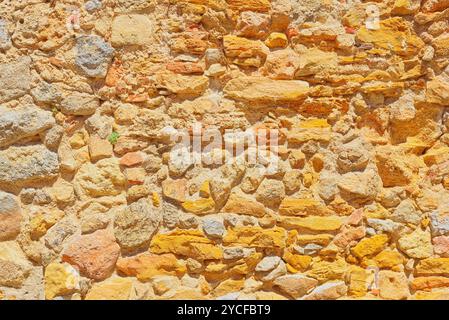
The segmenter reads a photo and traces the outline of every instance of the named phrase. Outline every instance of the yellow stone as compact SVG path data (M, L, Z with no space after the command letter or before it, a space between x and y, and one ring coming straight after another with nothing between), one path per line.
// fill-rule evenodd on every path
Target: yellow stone
M46 299L51 300L57 296L62 296L71 294L75 292L75 290L79 289L79 276L77 272L74 268L69 265L57 263L50 263L45 269L44 282L45 280L45 295Z
M152 200L153 204L155 207L159 207L160 205L160 198L158 193L157 192L153 192L152 195Z
M332 216L321 217L319 216L309 216L307 217L280 217L278 220L278 225L282 227L290 229L290 228L297 229L307 232L330 232L339 230L342 225L342 217Z
M334 236L330 234L323 234L309 235L305 234L303 235L298 235L297 239L296 240L297 244L302 245L304 245L312 243L324 246L328 245L330 243Z
M240 292L244 285L244 281L243 279L237 280L229 279L220 283L213 291L213 295L217 297L223 296L229 293L236 292Z
M445 277L437 276L431 276L427 277L417 277L413 279L411 283L411 287L414 291L423 290L430 290L436 288L438 288L449 287L449 278Z
M30 234L33 239L38 239L46 234L47 230L57 223L64 215L63 211L57 209L53 209L48 213L39 213L31 218L30 223Z
M224 245L229 246L236 246L240 245L244 246L260 248L270 248L274 247L279 248L284 248L287 236L285 230L281 228L264 229L259 227L239 227L237 228L229 229L223 240Z
M193 213L198 215L202 215L214 212L215 208L215 203L213 199L211 198L206 198L208 199L200 198L202 199L193 200L189 200L182 203L182 207L186 212Z
M279 48L277 47L283 48L287 46L288 44L288 40L287 36L283 33L276 32L272 32L265 41L265 44L270 48Z
M316 215L320 216L324 215L328 215L332 212L323 205L318 201L314 199L301 199L285 198L281 203L279 209L279 214L283 215L292 216L299 216Z
M356 266L352 266L350 271L349 278L348 294L355 297L362 297L366 295L368 286L368 276L366 270L360 267Z
M211 196L210 189L210 185L209 181L205 181L200 187L199 191L199 195L204 198L209 198Z
M288 298L274 292L260 291L259 291L255 293L256 300L288 300Z
M86 296L86 300L129 300L132 288L132 280L125 278L113 278L100 283L94 284Z
M156 254L171 253L194 258L200 260L220 259L224 256L221 248L217 246L214 242L209 239L199 230L175 230L165 234L158 234L152 238L150 246L151 252Z
M395 0L392 10L392 14L397 15L407 15L415 13L419 10L419 6L414 5L414 3L410 0Z
M366 256L370 256L378 253L383 250L384 246L388 243L389 239L387 235L383 234L379 234L381 235L376 235L369 238L362 239L355 247L353 247L351 251L353 255L360 259Z
M395 267L404 263L404 259L403 255L398 252L394 251L387 250L381 252L377 255L374 258L374 262L375 260L377 266L380 268L390 269Z
M338 259L334 261L329 261L321 260L313 263L310 271L305 274L320 281L321 282L325 282L330 280L343 279L348 270L348 266L346 262L342 259Z
M286 250L283 256L283 259L287 264L293 268L294 269L290 269L292 273L303 272L308 269L312 261L312 257L304 255L294 254Z
M223 43L225 54L233 63L239 65L243 67L261 67L265 61L266 57L269 52L269 50L264 43L258 40L251 40L241 37L230 35L226 35L223 39Z
M427 166L429 166L429 167L433 165L440 164L449 160L449 147L443 147L436 149L432 149L428 151L424 154L423 159Z
M182 263L172 254L154 255L147 252L135 256L120 258L117 262L117 270L122 274L135 277L139 280L144 282L149 280L155 276L167 275L178 276L183 276L186 272L186 266Z
M257 201L252 198L234 193L232 193L229 198L226 204L223 208L223 212L241 214L259 217L263 217L266 211L264 205Z
M402 18L398 17L394 17L380 21L380 29L376 30L370 30L363 26L360 28L357 34L357 39L362 42L371 43L382 49L390 50L398 55L409 56L417 54L425 44L412 30L408 22Z
M311 119L309 120L301 121L299 125L299 128L305 129L322 128L329 128L330 126L326 119Z
M271 8L271 4L269 0L227 0L226 2L228 3L229 7L230 8L237 11L247 11L264 12L268 12Z
M306 97L309 90L309 84L306 82L298 80L275 80L267 78L254 76L247 77L240 77L229 81L224 88L224 92L226 96L232 99L252 103L266 104L289 103L297 103L302 101Z
M427 258L429 259L420 260L416 267L416 273L419 275L434 275L449 276L449 258Z

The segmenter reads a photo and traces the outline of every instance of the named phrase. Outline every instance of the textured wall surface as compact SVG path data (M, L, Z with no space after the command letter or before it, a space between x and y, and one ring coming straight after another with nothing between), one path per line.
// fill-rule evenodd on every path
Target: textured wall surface
M134 0L0 0L0 299L442 299L449 298L449 15L449 0ZM242 142L244 132L260 135L256 143ZM196 140L196 146L181 145L174 137ZM218 144L206 149L212 130ZM257 160L251 162L248 155L256 149ZM262 137L270 143L263 148Z

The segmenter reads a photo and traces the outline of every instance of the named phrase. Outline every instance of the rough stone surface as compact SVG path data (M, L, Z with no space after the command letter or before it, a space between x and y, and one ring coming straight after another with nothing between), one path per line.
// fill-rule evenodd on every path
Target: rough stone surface
M90 235L80 236L69 245L63 253L62 259L78 268L81 274L96 280L101 280L105 279L111 275L113 271L120 252L120 247L115 241L114 237L107 231L98 231Z
M22 218L23 220L21 209L18 200L15 196L9 193L4 192L0 191L0 241L3 241L13 239L20 233Z
M162 220L162 215L160 210L151 206L148 200L144 199L140 199L139 201L133 203L121 211L115 216L114 223L114 233L117 241L123 250L132 250L139 249L143 247L148 247L152 237L157 230Z
M392 300L448 299L449 295L449 96L449 0L167 0L161 1L139 0L14 0L0 3L0 299L107 300L217 299Z
M56 123L50 112L42 110L35 106L30 105L23 108L9 109L0 107L0 147L4 147L26 138L36 135L52 127Z
M20 97L24 95L30 88L31 84L31 76L30 72L31 58L27 56L23 56L16 58L18 59L14 62L0 64L0 81L3 85L0 89L0 103L6 102Z
M59 166L58 155L41 145L37 145L33 146L11 147L6 150L0 150L0 185L4 184L8 185L12 184L23 185L27 185L43 181L57 177L59 170Z

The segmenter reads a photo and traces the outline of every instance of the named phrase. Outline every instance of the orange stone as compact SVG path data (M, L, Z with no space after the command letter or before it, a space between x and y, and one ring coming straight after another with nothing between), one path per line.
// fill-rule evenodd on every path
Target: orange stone
M100 230L92 234L79 236L67 247L62 256L62 260L78 268L81 274L89 278L96 280L103 280L109 277L112 273L120 253L120 248L112 234L104 230Z
M125 154L120 160L120 165L123 166L129 167L137 165L139 165L143 162L143 158L141 153L139 152L132 152Z

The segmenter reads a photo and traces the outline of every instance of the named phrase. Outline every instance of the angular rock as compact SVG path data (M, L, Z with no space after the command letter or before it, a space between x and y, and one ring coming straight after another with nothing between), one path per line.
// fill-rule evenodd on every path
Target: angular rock
M126 15L122 15L115 17L112 26L111 42L114 47L119 47L135 45L142 46L151 44L153 33L153 25L152 21L149 17L145 15L135 14L130 14Z
M388 236L384 234L379 234L381 235L376 235L370 238L366 238L360 241L356 246L352 248L352 254L360 259L366 256L371 256L378 253L383 250L383 249L389 240Z
M180 203L186 201L187 189L187 181L184 179L180 179L176 180L164 180L162 183L162 192L164 196L165 197L170 200Z
M259 217L265 216L265 209L264 205L256 201L249 197L232 193L229 198L226 204L222 210L223 212L241 214Z
M115 267L115 265L120 253L120 247L115 241L114 237L107 231L101 230L89 235L79 236L73 240L71 244L65 249L62 256L62 260L78 268L81 274L89 278L96 280L101 280L105 279L111 275Z
M6 21L2 19L0 19L0 50L6 51L6 50L10 49L12 45L11 38L8 31L8 26Z
M11 240L15 238L19 234L21 229L22 215L20 206L18 201L14 195L4 192L0 191L0 241Z
M330 215L332 212L326 208L323 204L314 199L303 199L285 198L280 205L279 210L279 214L283 215L292 216L305 216L314 215L321 216Z
M171 253L189 257L199 260L208 260L221 259L223 255L221 248L216 246L213 241L204 236L202 232L198 230L176 230L166 234L158 234L154 236L151 242L150 247L151 252L157 254Z
M400 300L407 299L410 295L407 278L405 274L396 272L388 271L379 271L379 291L380 297L384 299L395 300Z
M20 97L27 93L30 88L31 82L31 75L30 71L31 63L31 58L27 56L23 56L16 59L17 61L3 64L0 64L0 82L2 85L0 88L0 103L6 102Z
M345 283L346 282L340 281L333 281L321 285L317 287L309 294L303 297L301 300L335 300L347 294L348 288Z
M320 232L334 232L340 229L343 223L342 218L337 216L328 216L324 217L316 216L309 216L307 217L280 217L278 220L278 225L290 229L296 229L301 230L305 232L313 232L311 233Z
M35 106L30 105L21 108L9 109L0 106L0 147L4 147L14 143L22 139L36 135L50 128L55 125L55 121L51 113L52 112L42 110Z
M45 274L44 278L45 284L45 295L46 299L51 300L57 296L63 296L71 294L80 289L79 283L80 279L78 272L74 268L69 265L57 263L50 263L45 269Z
M227 83L224 89L224 92L226 96L232 99L249 103L260 104L269 104L298 103L307 96L309 89L309 85L307 82L296 80L273 80L261 77L256 77L241 77L232 80Z
M340 190L342 198L349 202L364 203L373 199L374 199L380 190L381 185L381 181L379 177L374 170L367 170L363 173L355 172L350 172L342 175L337 185Z
M88 163L84 164L78 171L74 179L74 187L77 195L83 198L88 197L96 197L117 195L122 192L126 182L125 176L123 174L120 170L119 161L113 158L99 160L95 165Z
M277 267L280 263L281 262L281 258L276 256L266 256L258 263L255 269L256 272L266 272L271 271Z
M421 213L411 199L407 199L403 201L395 208L391 217L392 220L401 223L408 223L412 224L417 225L419 224L422 218L422 214Z
M120 258L117 262L117 270L121 273L127 276L133 276L142 282L148 281L155 276L166 275L171 275L182 276L186 271L186 266L179 261L173 254L167 254L157 255L146 253L142 253L142 254L130 257Z
M309 278L303 275L286 275L273 280L274 287L279 289L283 293L294 299L297 299L303 296L316 287L318 281L312 278Z
M266 57L270 50L265 46L263 42L259 41L251 40L241 37L230 35L226 35L223 40L223 44L226 56L235 64L239 65L243 67L258 67L262 66L265 61Z
M118 212L115 217L114 222L114 234L121 248L126 251L140 249L144 247L148 247L152 238L162 221L162 213L157 209L151 206L147 199L140 199L140 200L131 204L126 208Z
M418 228L413 232L400 238L398 241L398 246L405 254L411 258L419 259L423 259L428 258L433 254L433 247L431 241L431 236L429 232L423 231Z
M426 98L428 102L437 104L445 106L449 106L449 76L444 77L440 76L431 81L427 82Z
M348 265L343 259L338 259L334 261L328 261L324 260L318 261L312 264L311 270L306 273L307 276L314 278L321 282L325 282L325 281L342 279L349 270Z
M222 238L226 230L224 226L223 222L220 221L212 218L207 218L203 220L203 230L206 235L212 238Z
M59 172L59 168L58 155L41 145L31 145L33 146L11 147L6 150L0 151L0 184L23 186L29 185L35 182L40 182L55 178Z
M131 279L123 278L112 278L100 283L94 284L87 294L84 300L129 300L131 293L133 287Z
M158 81L162 87L166 89L175 94L183 96L201 96L206 91L209 86L209 78L205 76L189 76L172 73L164 73L157 75Z
M105 78L115 50L99 36L81 36L76 39L76 55L75 62L81 73L87 77L98 78Z
M0 242L0 286L10 287L15 288L20 288L28 277L30 275L31 267L30 263L27 260L20 247L14 242Z
M375 29L369 30L366 26L362 26L357 33L357 39L362 42L370 43L382 49L391 50L398 55L409 56L416 54L424 46L424 42L416 35L403 18L398 17L381 20L379 29Z
M286 233L284 229L280 228L267 229L263 229L259 227L241 227L237 228L229 229L223 239L223 244L227 246L240 246L259 248L281 248L285 247Z
M100 105L100 102L98 98L92 95L84 93L76 92L72 92L63 98L60 106L61 112L67 115L86 116L94 114L96 110Z
M279 205L285 196L285 189L284 185L281 181L272 179L264 179L258 188L256 194L256 198L258 201L271 208L279 206Z

